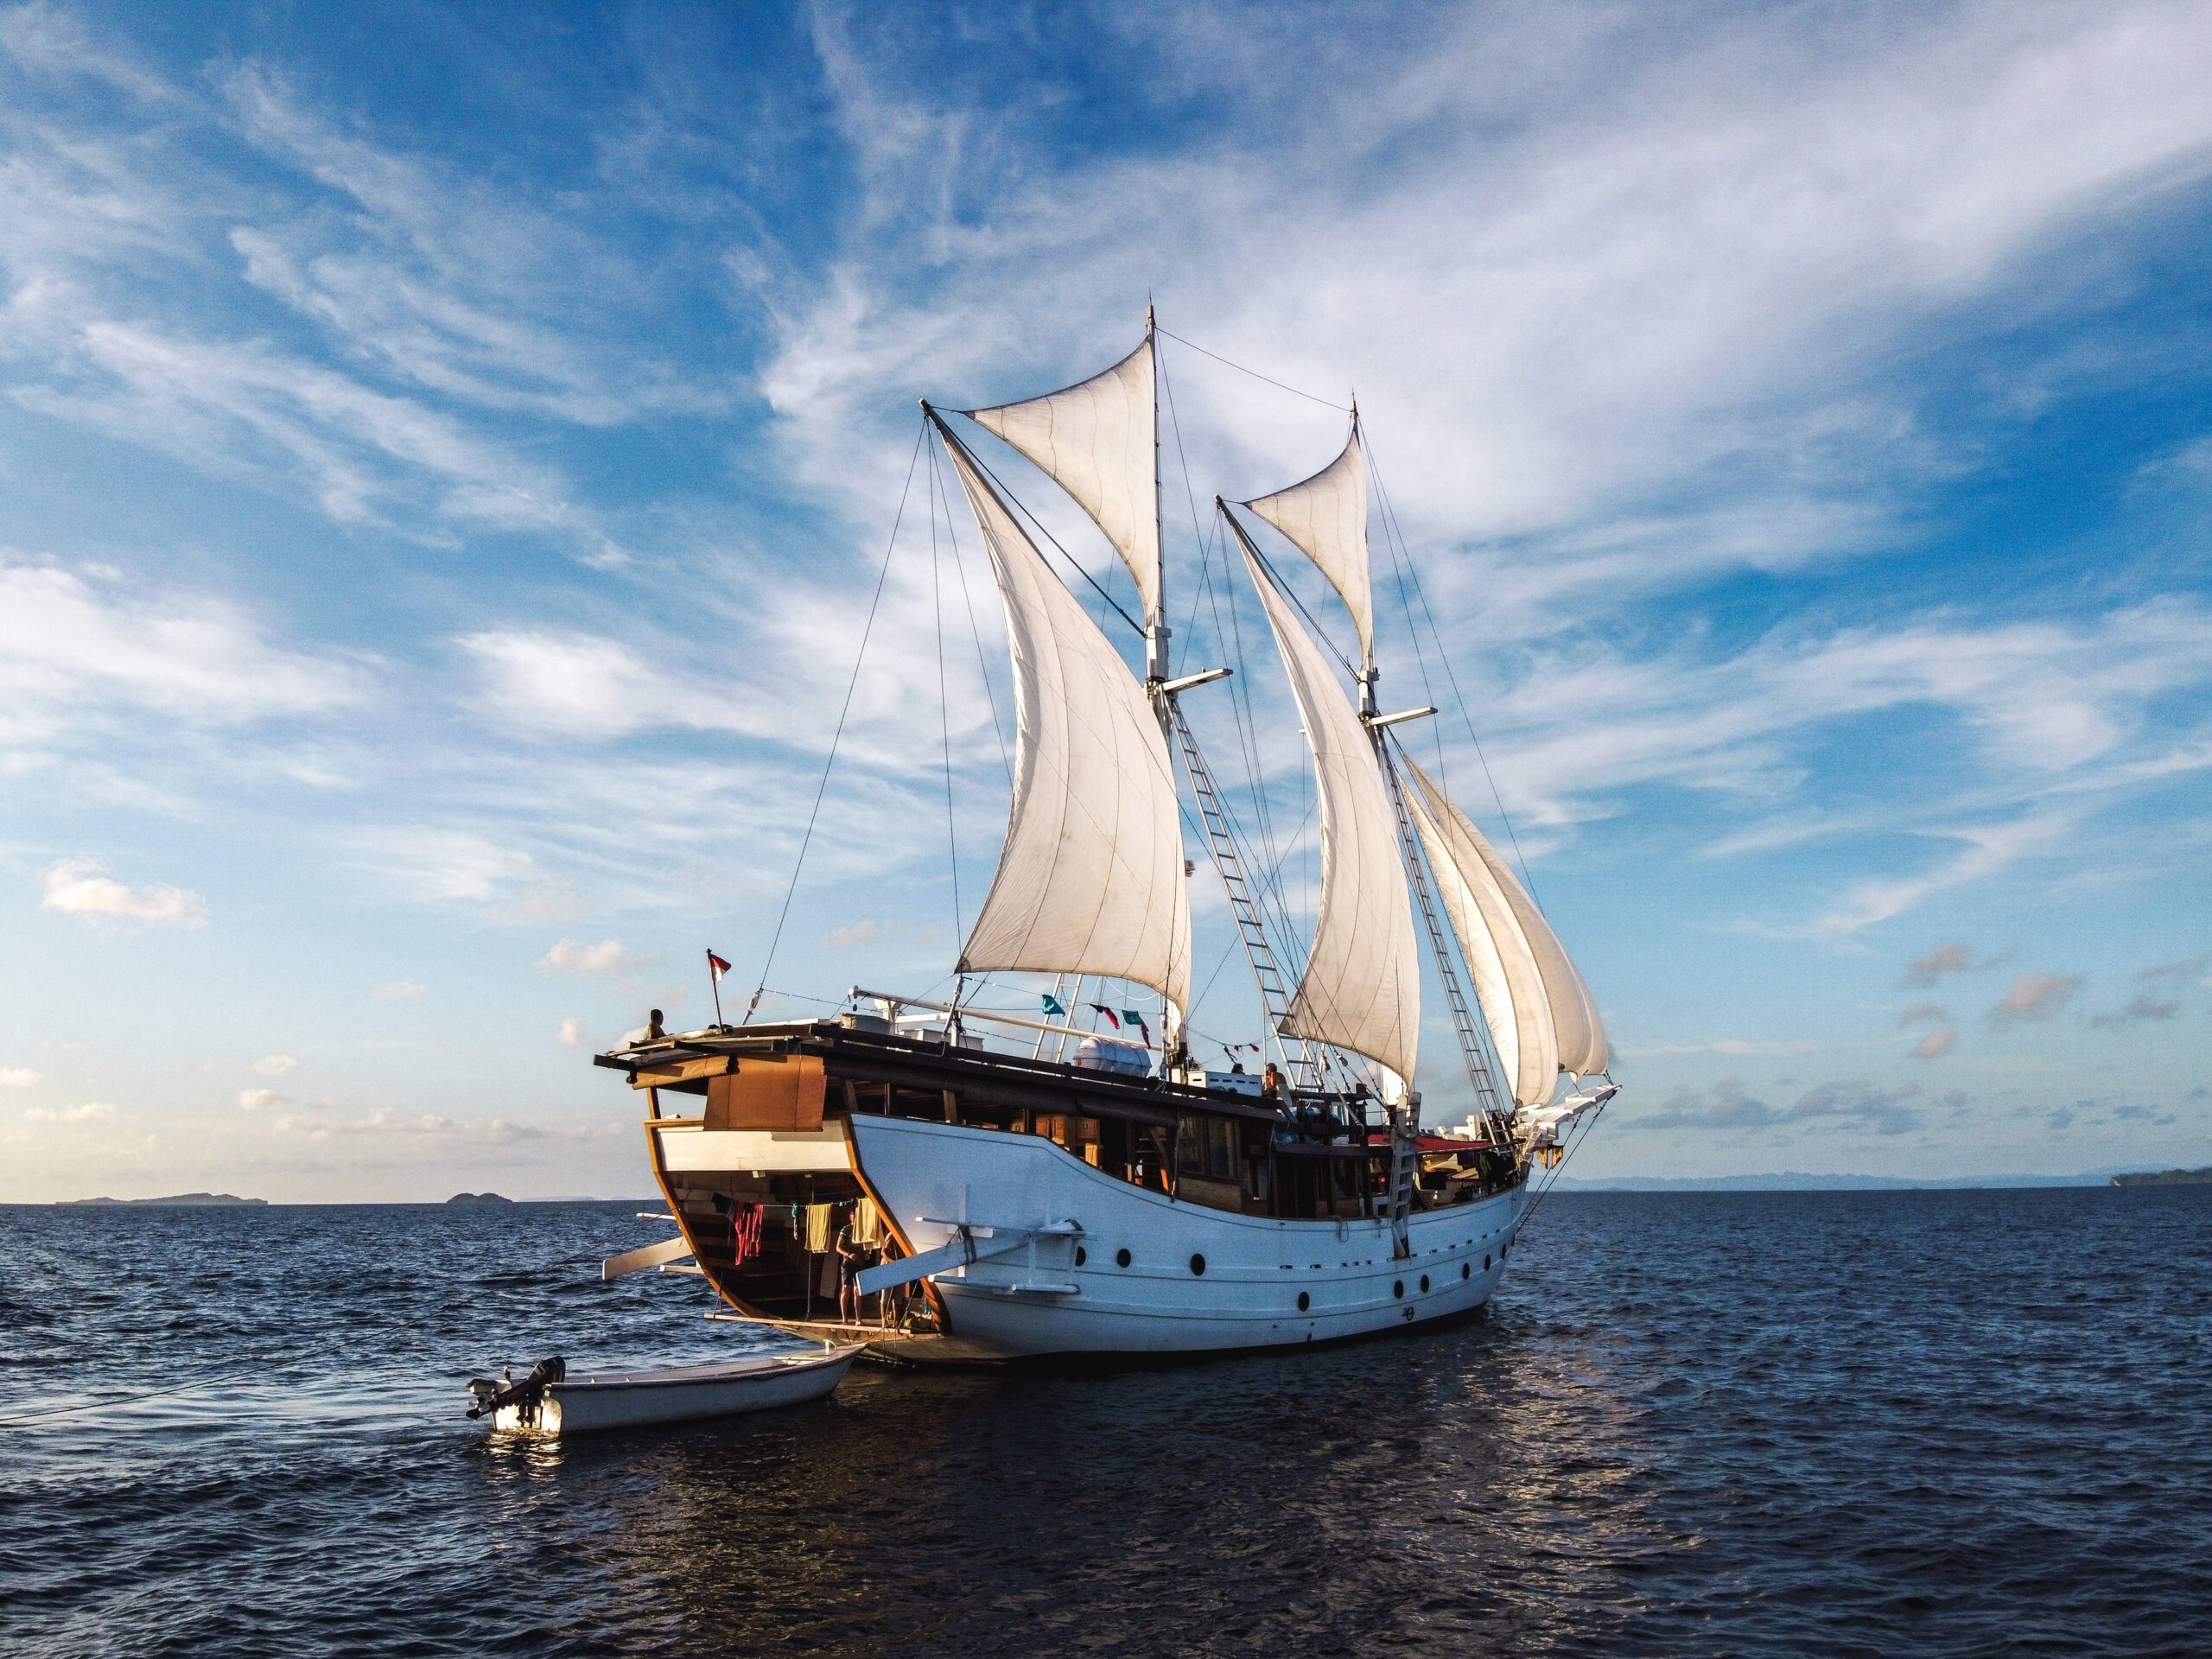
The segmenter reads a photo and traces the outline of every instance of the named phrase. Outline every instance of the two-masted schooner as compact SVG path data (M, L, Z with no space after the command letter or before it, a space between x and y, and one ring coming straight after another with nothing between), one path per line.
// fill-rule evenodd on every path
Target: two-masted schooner
M995 878L958 958L959 989L945 1002L855 988L834 1018L728 1026L636 1041L596 1058L645 1093L651 1160L681 1236L609 1262L608 1275L652 1265L704 1274L731 1313L812 1335L860 1335L904 1359L969 1361L1065 1354L1169 1354L1276 1347L1357 1337L1470 1313L1492 1296L1529 1203L1531 1169L1556 1163L1567 1127L1611 1096L1605 1032L1585 984L1529 894L1477 826L1400 745L1395 728L1434 709L1382 713L1376 697L1367 458L1356 405L1343 452L1301 484L1217 511L1266 613L1313 758L1320 851L1317 918L1294 981L1282 928L1180 706L1185 695L1230 671L1173 671L1163 586L1155 326L1148 311L1143 343L1093 378L1027 401L960 412L1057 482L1119 552L1142 606L1142 678L1054 571L964 428L925 401L922 413L973 511L1004 607L1018 718L1010 815ZM1180 774L1252 971L1279 1061L1262 1077L1200 1065L1185 1038L1193 970ZM1452 1020L1476 1109L1460 1129L1424 1133L1418 1092L1423 933ZM1348 613L1358 657L1346 679L1253 534L1256 520L1311 560ZM1146 987L1163 1002L1158 1039L1105 1041L1074 1023L1072 982ZM1034 1019L963 1002L969 976L1058 976Z

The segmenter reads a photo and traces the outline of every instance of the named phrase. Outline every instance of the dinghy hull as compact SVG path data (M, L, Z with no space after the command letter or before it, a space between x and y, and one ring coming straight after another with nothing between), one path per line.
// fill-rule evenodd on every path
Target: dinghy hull
M837 1387L861 1348L855 1344L821 1352L768 1356L728 1363L662 1370L578 1376L549 1385L535 1406L503 1406L493 1417L494 1432L556 1437L706 1420L800 1404L825 1397Z

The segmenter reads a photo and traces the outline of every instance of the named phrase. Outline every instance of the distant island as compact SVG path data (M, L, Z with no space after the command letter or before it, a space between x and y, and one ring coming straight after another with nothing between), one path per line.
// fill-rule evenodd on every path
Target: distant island
M83 1199L58 1201L64 1205L200 1207L209 1206L266 1206L270 1201L257 1198L242 1198L232 1194L200 1192L133 1199L120 1199L105 1196Z
M446 1201L448 1205L510 1205L514 1201L495 1192L486 1192L480 1193L459 1192Z
M2171 1169L2161 1172L2131 1173L2117 1174L2111 1178L2110 1185L2115 1186L2201 1185L2212 1184L2212 1166L2193 1169Z

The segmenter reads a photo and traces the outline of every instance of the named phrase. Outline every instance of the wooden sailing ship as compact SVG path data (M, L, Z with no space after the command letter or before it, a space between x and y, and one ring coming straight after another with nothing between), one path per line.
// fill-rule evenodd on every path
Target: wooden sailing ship
M1126 563L1141 606L1142 678L1053 571L995 475L944 411L922 408L980 527L1007 620L1019 728L1009 822L993 884L963 946L950 1001L855 989L836 1017L728 1026L635 1042L597 1057L644 1096L647 1145L679 1236L609 1263L609 1274L652 1266L704 1274L735 1318L864 1340L910 1359L988 1360L1044 1354L1155 1354L1262 1348L1344 1338L1470 1313L1493 1294L1529 1201L1531 1167L1557 1159L1564 1132L1611 1096L1605 1030L1587 989L1532 899L1471 820L1402 748L1395 728L1435 709L1380 712L1369 559L1369 470L1357 412L1337 459L1299 485L1217 512L1266 613L1313 760L1321 843L1318 917L1296 973L1180 702L1231 671L1172 671L1163 595L1154 323L1139 347L1102 374L1046 396L963 415L1034 463L1086 512ZM1179 776L1189 792L1271 1029L1268 1081L1195 1063L1184 1025L1192 995L1191 920ZM1423 933L1450 1011L1477 1109L1459 1131L1422 1133L1417 1076ZM1313 563L1343 604L1357 645L1347 682L1247 522L1268 524ZM1103 1044L1065 1016L1085 982L1146 987L1161 1001L1159 1042ZM1053 975L1059 1020L985 1011L966 995L970 976Z

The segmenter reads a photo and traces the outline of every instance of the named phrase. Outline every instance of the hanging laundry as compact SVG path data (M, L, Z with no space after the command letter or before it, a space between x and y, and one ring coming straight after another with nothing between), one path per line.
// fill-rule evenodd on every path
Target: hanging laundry
M884 1243L887 1231L880 1211L873 1200L862 1198L858 1203L853 1223L853 1237L856 1243L871 1248L879 1247Z
M811 1252L825 1252L831 1249L834 1233L834 1220L836 1206L830 1203L805 1206L805 1249Z
M729 1206L733 1243L733 1268L740 1266L759 1254L766 1207L757 1204L738 1204Z

